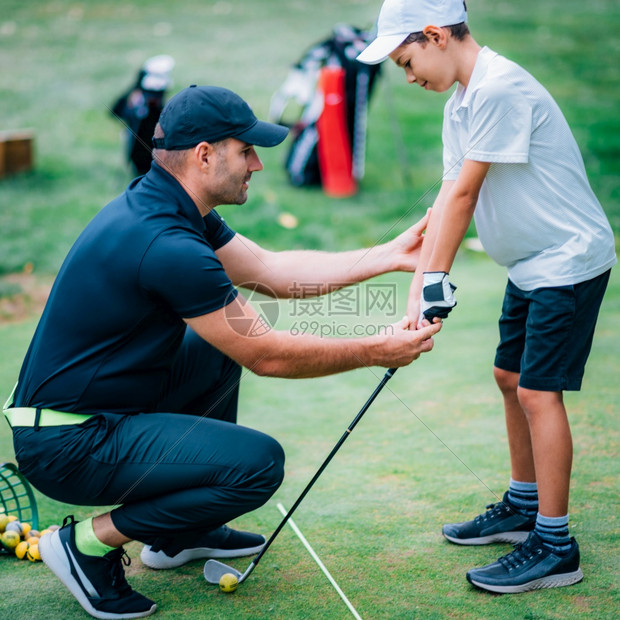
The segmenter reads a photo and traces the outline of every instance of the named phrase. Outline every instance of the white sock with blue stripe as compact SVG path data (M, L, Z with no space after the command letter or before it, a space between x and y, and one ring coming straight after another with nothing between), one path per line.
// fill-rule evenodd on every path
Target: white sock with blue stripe
M568 514L560 517L547 517L538 513L536 520L535 531L540 537L544 545L555 553L565 553L569 551L571 547L568 524L569 518Z

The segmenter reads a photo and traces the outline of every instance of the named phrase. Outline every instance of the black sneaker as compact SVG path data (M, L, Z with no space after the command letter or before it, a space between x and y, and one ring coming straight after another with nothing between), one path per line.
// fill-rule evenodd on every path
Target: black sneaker
M465 545L481 545L493 543L507 543L516 544L526 540L530 532L534 529L536 521L536 514L529 516L518 512L508 501L508 495L506 491L502 502L488 505L485 513L477 516L472 521L443 525L442 532L445 538L453 543Z
M148 566L155 569L164 569L175 568L195 559L232 558L256 554L261 551L266 541L264 536L248 532L234 530L225 525L203 535L197 539L196 535L192 537L192 546L185 548L181 539L158 542L152 546L144 545L140 556L143 563Z
M565 554L556 554L544 546L538 534L532 532L524 543L516 545L514 551L500 558L495 562L484 567L470 570L466 576L468 581L473 585L479 588L498 593L517 593L546 588L567 586L577 583L583 579L583 574L579 566L580 560L579 547L575 539L571 537L571 549Z
M72 515L64 519L62 528L42 537L39 542L39 550L43 561L56 575L75 597L83 608L93 617L104 619L139 618L150 615L156 611L156 603L131 589L125 578L123 564L129 565L130 561L122 547L109 552L102 557L86 555L78 550L75 543L75 521Z

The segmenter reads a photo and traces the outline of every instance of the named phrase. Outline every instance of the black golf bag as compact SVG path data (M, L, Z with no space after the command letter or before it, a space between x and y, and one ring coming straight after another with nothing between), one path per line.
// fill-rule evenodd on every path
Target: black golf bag
M148 60L140 70L134 86L118 98L111 110L113 115L123 121L126 125L125 138L125 144L127 161L131 163L138 175L143 175L150 169L152 158L152 139L155 127L158 121L165 102L166 90L170 84L169 73L175 62L168 56L157 56Z
M346 126L352 157L352 175L357 180L363 178L366 146L367 108L376 79L380 72L380 65L366 65L356 61L356 57L369 43L369 33L348 25L340 25L335 27L331 37L311 47L291 69L285 82L272 97L269 116L271 120L291 127L292 142L285 161L285 168L292 184L296 186L321 185L321 173L317 145L320 137L322 140L339 139L332 135L319 136L317 122L323 109L323 96L317 86L321 70L325 67L341 67L345 74ZM286 106L293 99L301 109L299 119L292 121L284 119Z

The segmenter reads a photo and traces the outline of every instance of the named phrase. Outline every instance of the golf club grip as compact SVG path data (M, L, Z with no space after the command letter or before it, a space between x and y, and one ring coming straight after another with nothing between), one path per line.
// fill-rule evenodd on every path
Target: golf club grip
M346 440L364 414L389 380L396 373L397 368L389 368L378 385L359 412L348 427L313 477L302 492L259 553L253 561L251 565L253 570L272 543L315 483L339 449Z

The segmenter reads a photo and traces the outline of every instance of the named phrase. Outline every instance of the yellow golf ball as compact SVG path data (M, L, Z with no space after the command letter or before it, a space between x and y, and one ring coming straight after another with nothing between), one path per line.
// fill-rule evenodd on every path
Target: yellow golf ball
M22 537L25 541L29 536L32 529L32 525L28 523L23 522L21 523L22 529Z
M27 551L26 554L27 559L31 561L32 562L41 561L41 557L39 552L38 545L35 544L30 546Z
M236 576L230 573L226 573L219 579L219 586L221 591L226 593L230 593L234 592L237 588L238 584L238 580Z
M21 540L20 536L17 532L13 531L6 531L1 535L0 540L2 544L7 550L12 551L19 544Z
M25 559L30 545L31 544L26 541L21 541L15 548L15 555L20 559Z

